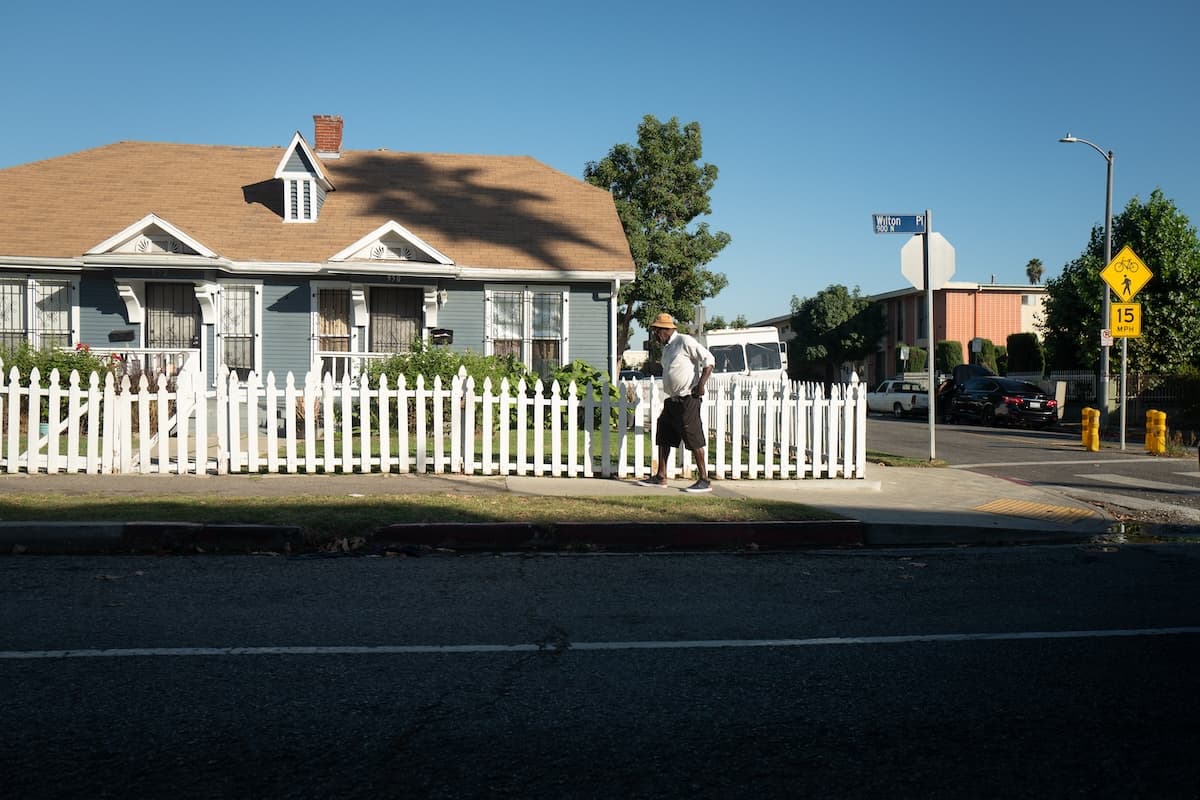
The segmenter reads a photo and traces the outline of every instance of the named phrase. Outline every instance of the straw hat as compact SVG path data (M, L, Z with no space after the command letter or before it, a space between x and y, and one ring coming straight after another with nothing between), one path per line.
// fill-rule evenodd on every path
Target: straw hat
M669 329L673 330L677 328L671 315L667 313L660 313L653 321L649 327L652 329L657 328Z

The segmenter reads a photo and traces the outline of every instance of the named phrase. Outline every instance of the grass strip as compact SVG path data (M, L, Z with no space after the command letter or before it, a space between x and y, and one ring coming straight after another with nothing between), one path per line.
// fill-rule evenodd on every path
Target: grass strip
M26 493L0 496L0 521L140 521L290 525L299 527L309 540L366 535L379 526L398 523L468 522L525 522L541 524L563 522L690 522L795 521L840 519L839 515L801 504L778 501L707 496L653 497L539 497L503 494L372 494L359 497L309 495L298 497L237 496L199 497L183 495L142 496L131 498L102 494Z

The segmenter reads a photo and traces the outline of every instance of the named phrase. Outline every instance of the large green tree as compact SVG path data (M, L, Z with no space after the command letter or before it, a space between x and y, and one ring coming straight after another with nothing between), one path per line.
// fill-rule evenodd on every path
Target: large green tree
M796 335L789 345L789 369L793 377L803 378L820 376L827 384L837 380L839 367L846 362L861 362L874 353L886 329L882 306L862 295L858 287L851 290L842 285L830 285L815 296L801 300L794 295L791 300L792 328Z
M665 123L648 114L637 128L638 144L616 144L602 161L587 163L583 177L590 183L612 192L636 267L635 281L620 288L617 340L619 352L627 349L631 323L635 320L645 328L657 313L670 312L680 323L692 322L696 305L718 294L728 283L724 275L705 268L732 239L727 233L710 231L706 222L693 224L698 216L711 214L709 193L717 179L717 166L700 162L702 155L701 129L697 121L682 125L674 117Z
M1200 281L1200 241L1192 224L1158 188L1144 204L1136 196L1113 221L1112 251L1114 256L1127 244L1155 275L1133 300L1142 304L1142 336L1128 341L1129 371L1163 373L1200 365L1200 294L1195 290ZM1048 361L1052 369L1096 369L1099 356L1099 330L1111 323L1101 319L1103 281L1099 274L1104 267L1102 226L1095 226L1083 254L1065 266L1060 277L1048 281L1043 331ZM1120 342L1110 351L1112 367L1119 366Z

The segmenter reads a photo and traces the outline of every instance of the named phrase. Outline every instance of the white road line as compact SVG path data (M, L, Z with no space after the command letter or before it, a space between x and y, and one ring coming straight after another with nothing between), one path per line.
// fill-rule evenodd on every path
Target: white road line
M1175 483L1147 480L1134 477L1114 474L1088 474L1075 476L1113 484L1129 488L1148 489L1172 493L1189 495L1200 494L1200 488Z
M232 656L383 655L468 654L584 651L658 650L822 647L826 646L997 641L1056 640L1163 636L1200 635L1200 626L1163 628L946 634L921 634L890 636L828 637L801 639L753 639L557 643L545 644L487 645L306 646L133 648L58 650L0 651L0 660Z
M1162 458L1146 457L1118 458L1108 458L1101 460L1086 457L1066 460L997 462L970 464L958 464L950 465L951 469L965 470L970 469L1018 466L1060 465L1107 464L1120 463L1161 462Z

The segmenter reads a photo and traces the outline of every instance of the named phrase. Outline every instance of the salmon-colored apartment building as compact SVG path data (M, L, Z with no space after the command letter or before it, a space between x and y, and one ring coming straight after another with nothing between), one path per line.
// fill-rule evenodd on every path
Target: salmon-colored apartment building
M1042 285L1015 285L950 282L934 292L934 341L956 340L961 343L965 361L971 358L971 341L976 338L988 339L998 346L1005 346L1009 335L1024 332L1040 333L1046 290ZM894 355L896 345L905 344L927 348L926 300L925 291L907 288L872 296L870 300L883 304L886 332L875 355L867 364L867 384L872 385L896 373Z

